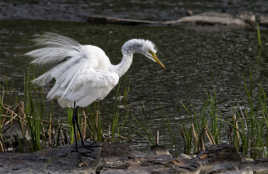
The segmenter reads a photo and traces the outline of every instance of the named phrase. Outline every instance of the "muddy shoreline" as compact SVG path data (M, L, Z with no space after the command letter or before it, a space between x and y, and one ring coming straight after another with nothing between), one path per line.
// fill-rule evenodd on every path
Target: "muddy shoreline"
M134 151L130 149L128 144L122 143L104 143L97 146L89 151L81 146L78 152L74 152L72 146L62 146L57 148L44 150L38 152L21 154L17 153L0 153L0 173L18 173L23 174L34 173L43 174L48 173L52 174L65 173L74 174L78 173L91 174L97 173L106 174L116 173L121 174L127 174L131 173L136 174L142 173L151 174L165 173L166 174L199 174L204 173L213 174L217 173L222 174L237 173L235 174L252 173L256 173L258 174L267 173L268 169L267 165L268 163L267 159L258 160L246 159L241 159L240 155L236 152L235 148L230 145L224 144L211 146L205 151L193 156L182 154L177 157L173 157L165 148L161 147L155 148L147 152Z

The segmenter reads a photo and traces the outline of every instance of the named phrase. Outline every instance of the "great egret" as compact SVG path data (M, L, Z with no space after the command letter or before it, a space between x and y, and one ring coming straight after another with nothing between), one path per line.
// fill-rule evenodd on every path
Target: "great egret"
M31 63L38 64L42 64L55 63L55 66L44 74L33 80L34 83L40 86L44 86L54 79L55 83L48 93L47 98L48 100L57 99L60 106L64 108L67 107L73 108L73 116L72 120L74 131L76 147L76 151L78 151L76 133L76 126L82 138L78 122L77 116L78 108L81 107L86 107L95 101L104 99L117 84L121 76L125 74L130 67L132 63L134 53L139 53L156 62L165 68L165 65L160 61L156 55L157 51L154 44L150 40L136 39L131 39L124 43L121 49L123 57L121 61L118 65L113 65L103 50L97 46L89 45L81 45L76 41L68 37L53 33L46 33L41 35L33 40L37 45L42 47L26 53L26 55L35 58ZM81 138L82 145L84 146L84 140Z

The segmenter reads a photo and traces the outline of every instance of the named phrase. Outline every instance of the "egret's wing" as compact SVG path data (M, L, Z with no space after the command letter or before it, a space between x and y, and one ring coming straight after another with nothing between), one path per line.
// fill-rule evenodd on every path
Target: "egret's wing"
M85 56L80 44L76 41L70 38L54 33L44 33L38 37L33 40L36 44L38 46L43 46L45 47L41 48L26 53L26 55L35 58L35 60L31 62L33 63L41 64L52 63L57 63L66 59L74 57L83 57Z
M43 86L50 82L53 78L56 79L63 74L72 67L80 68L76 66L85 59L90 63L90 58L81 45L76 41L70 38L53 33L46 33L34 39L35 44L39 46L44 46L44 47L29 52L24 55L28 55L36 59L31 62L38 64L55 63L59 63L59 64L33 81L33 83ZM75 74L68 74L72 76Z
M49 99L57 98L60 105L64 107L73 107L74 101L79 106L83 107L88 105L98 99L103 99L112 89L118 82L119 77L115 72L110 72L108 67L110 64L109 60L105 54L100 48L93 46L83 46L70 38L53 33L45 33L45 34L34 40L38 46L46 46L26 53L26 55L36 58L32 63L44 64L47 63L58 63L55 67L37 78L32 82L42 86L46 84L53 79L56 81L54 85L47 95L48 100ZM97 64L99 60L101 64Z
M64 76L59 76L56 80L56 82L52 89L48 92L47 98L50 99L57 98L59 103L63 107L73 107L75 101L77 106L84 107L90 104L98 99L102 99L109 94L109 93L117 84L119 80L119 76L115 73L106 71L95 70L86 64L86 63L82 61L75 66L73 66L67 71L66 71Z

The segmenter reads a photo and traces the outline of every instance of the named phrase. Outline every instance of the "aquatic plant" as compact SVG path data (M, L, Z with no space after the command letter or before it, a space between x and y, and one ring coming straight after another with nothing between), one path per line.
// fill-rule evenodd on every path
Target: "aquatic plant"
M41 126L41 120L43 117L43 112L44 114L43 107L38 103L33 101L32 95L32 91L35 89L31 86L30 80L31 78L28 70L26 73L24 77L24 97L25 109L25 113L27 117L28 125L30 130L32 143L32 147L34 151L42 149L41 148L40 142Z
M256 28L257 34L258 45L260 49L263 45L262 44L261 34L260 30L260 26L257 22Z
M268 136L268 116L267 97L263 88L259 84L257 95L253 96L253 87L245 83L245 91L247 95L247 104L244 106L233 106L233 114L231 118L218 114L215 95L209 95L207 100L204 103L200 111L192 111L190 108L183 105L188 114L192 116L192 124L187 125L183 124L180 131L184 142L184 153L196 153L205 150L206 144L214 144L227 143L232 144L236 147L237 151L241 152L243 155L255 158L267 156L268 152L267 150L268 142L267 134Z

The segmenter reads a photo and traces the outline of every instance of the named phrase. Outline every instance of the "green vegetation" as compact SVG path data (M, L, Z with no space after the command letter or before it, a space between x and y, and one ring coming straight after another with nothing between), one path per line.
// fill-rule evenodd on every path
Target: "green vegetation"
M245 83L245 90L248 96L248 103L244 107L234 106L233 109L233 113L231 118L226 118L226 116L219 114L217 108L215 95L209 95L208 100L205 102L200 111L196 112L191 110L185 106L184 107L188 114L192 116L192 124L188 125L182 125L181 132L185 146L185 153L193 153L205 150L205 144L219 144L224 143L233 144L239 152L246 156L255 158L266 157L268 152L267 148L268 144L268 126L267 122L268 118L267 97L261 85L258 89L257 96L253 97L252 95L253 89L249 89L248 85Z
M256 25L257 35L258 45L260 49L263 45L262 44L261 34L260 29L260 25L258 24Z

